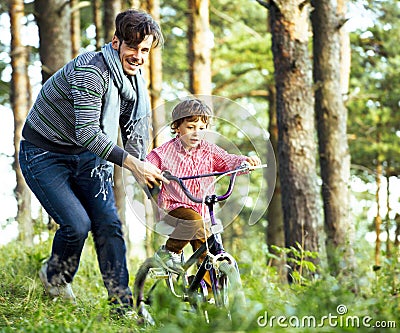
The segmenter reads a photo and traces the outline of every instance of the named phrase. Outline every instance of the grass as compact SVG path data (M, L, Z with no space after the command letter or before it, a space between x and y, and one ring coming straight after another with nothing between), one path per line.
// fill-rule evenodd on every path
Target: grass
M42 261L50 251L50 243L46 242L27 249L16 242L0 248L0 328L0 332L38 332L43 333L74 332L174 332L282 332L382 332L382 328L364 326L378 324L397 327L385 327L384 332L397 332L400 324L400 298L396 296L400 278L398 262L387 261L379 272L373 272L369 265L360 262L356 277L334 278L322 272L318 278L304 280L302 284L289 285L281 282L273 269L269 268L258 259L264 257L257 249L246 248L246 256L239 256L243 282L247 299L247 306L234 314L232 320L227 320L225 313L210 306L209 312L211 321L208 325L200 314L183 311L184 305L168 294L161 295L156 301L157 319L158 324L154 327L139 326L135 320L110 316L106 292L101 279L93 247L90 241L85 247L79 271L73 283L74 291L78 298L77 306L47 299L37 274ZM138 259L130 259L131 287L133 284L134 274L139 264Z

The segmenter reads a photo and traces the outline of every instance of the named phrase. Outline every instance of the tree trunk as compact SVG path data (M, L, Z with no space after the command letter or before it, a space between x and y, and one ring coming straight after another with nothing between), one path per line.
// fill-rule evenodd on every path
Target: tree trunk
M278 170L276 177L276 183L273 196L267 210L267 219L268 223L266 233L266 242L269 248L269 253L280 256L270 247L273 245L283 248L285 245L283 219L282 202L279 172ZM275 153L277 152L278 146L278 132L276 110L276 92L275 87L270 87L269 92L269 126L268 130L270 134L270 140ZM281 262L273 259L270 263L277 268L279 272L283 271ZM279 159L275 162L279 165Z
M329 267L332 274L336 276L341 273L351 272L355 268L354 255L352 247L354 232L350 219L349 197L350 163L350 157L347 139L347 110L344 105L341 90L341 55L340 16L338 16L338 9L335 1L327 0L313 1L314 7L312 14L313 31L314 81L316 87L315 94L315 104L319 144L319 154L322 182L322 190L326 238L326 249Z
M395 217L394 221L395 220L396 229L395 229L394 246L395 246L397 251L400 244L400 214L398 213L396 213Z
M340 80L341 94L346 101L349 89L349 83L351 67L351 56L350 35L343 26L346 20L348 0L337 0L337 12L339 20L339 28L340 50Z
M127 2L129 7L132 8L137 9L141 8L141 1L139 0L128 0ZM146 1L148 2L151 0Z
M74 59L77 55L78 56L81 44L81 40L80 36L81 32L80 25L80 13L79 0L70 0L71 12L71 38L72 52L72 56Z
M39 28L40 47L39 51L42 64L42 81L43 83L60 68L71 59L72 55L71 50L70 26L71 18L70 20L71 14L69 3L64 0L36 0L34 3L37 23Z
M25 182L20 169L18 161L19 147L22 129L28 109L30 100L29 83L29 79L27 69L27 49L22 45L21 36L21 22L24 16L24 4L23 0L12 0L9 4L9 9L11 28L11 64L12 68L11 91L10 98L14 116L14 148L15 152L14 159L13 168L16 174L16 184L15 193L17 200L18 211L16 219L19 224L19 239L23 241L24 245L33 246L33 222L31 216L31 193Z
M392 257L392 246L390 236L390 232L392 228L391 220L390 218L390 214L392 210L390 202L390 193L391 195L390 188L390 177L386 177L386 193L387 201L386 199L387 207L385 218L385 231L387 236L386 243L386 257L388 258ZM390 163L388 163L387 168L388 170L390 167Z
M380 202L381 202L380 198L381 188L382 185L381 182L383 171L383 167L381 162L378 157L377 161L376 172L376 184L377 186L375 195L377 207L377 210L375 218L375 231L376 235L375 254L375 268L379 268L381 264L381 244L380 235L382 222L381 213L381 206Z
M309 39L309 5L303 1L276 1L270 3L270 22L272 37L272 47L274 62L277 100L278 148L279 169L285 232L285 246L298 248L297 243L301 246L301 250L312 251L318 251L317 227L319 220L319 190L317 185L316 154L314 111L314 102L312 85L310 56L308 51ZM297 266L289 263L296 270Z
M159 134L162 129L166 126L166 117L165 113L164 102L161 96L162 88L162 49L158 47L150 51L149 81L150 85L149 86L152 110L153 110L152 117L154 147L157 147L162 144L164 140ZM147 3L148 7L148 11L157 22L160 23L160 0L149 0Z
M117 0L103 0L103 19L104 33L104 37L105 43L107 43L111 41L114 35L115 31L115 19L118 13L121 12L122 5L120 0L116 1Z
M212 92L211 81L211 35L209 25L209 0L188 0L189 13L188 18L188 49L189 71L189 91L194 94L198 94L210 96Z
M95 40L96 50L100 50L102 45L103 36L102 21L101 0L96 0L92 1L92 6L93 20L95 27L96 31L96 35Z

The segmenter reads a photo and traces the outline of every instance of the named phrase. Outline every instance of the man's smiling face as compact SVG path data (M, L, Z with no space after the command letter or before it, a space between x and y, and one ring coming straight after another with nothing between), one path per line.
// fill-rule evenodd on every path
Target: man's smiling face
M135 75L148 59L153 40L153 35L147 35L141 43L135 46L129 47L123 40L122 42L114 35L112 42L112 48L119 52L119 58L120 58L124 73L127 75Z

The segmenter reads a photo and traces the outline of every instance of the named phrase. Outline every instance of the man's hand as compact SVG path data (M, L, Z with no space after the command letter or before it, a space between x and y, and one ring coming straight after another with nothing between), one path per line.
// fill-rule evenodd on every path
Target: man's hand
M170 182L162 176L161 170L149 162L142 161L138 159L131 155L128 155L124 162L123 166L132 172L136 180L143 186L147 186L152 189L155 185L159 186L161 181L167 184Z

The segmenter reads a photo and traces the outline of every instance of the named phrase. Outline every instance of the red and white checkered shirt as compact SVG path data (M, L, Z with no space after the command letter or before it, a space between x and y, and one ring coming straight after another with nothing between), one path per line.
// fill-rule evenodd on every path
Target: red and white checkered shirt
M203 139L197 147L187 151L182 144L180 138L175 138L154 149L147 155L146 160L157 166L162 171L169 170L172 175L180 177L227 171L234 169L246 160L246 156L230 154L220 147ZM202 204L197 204L190 200L183 192L179 185L175 182L171 180L170 184L163 184L158 197L158 206L168 212L180 207L191 208L202 215ZM195 197L202 198L207 194L212 194L214 190L213 183L215 177L206 177L183 181L189 190Z

